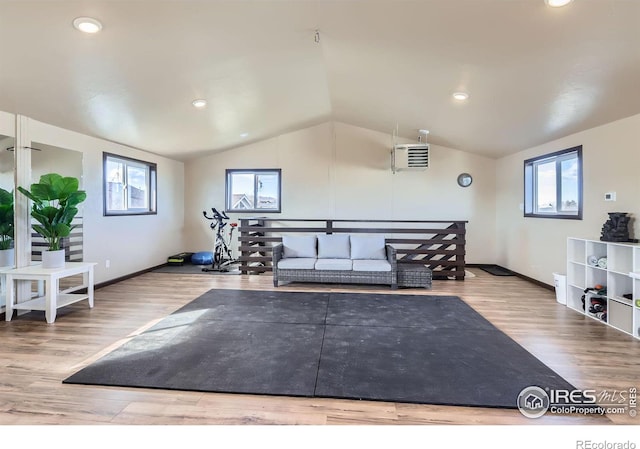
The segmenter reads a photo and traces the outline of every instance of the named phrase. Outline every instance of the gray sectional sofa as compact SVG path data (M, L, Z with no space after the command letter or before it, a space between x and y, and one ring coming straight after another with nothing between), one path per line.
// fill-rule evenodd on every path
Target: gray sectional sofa
M282 282L348 283L369 284L388 284L393 289L397 289L397 272L396 249L386 243L382 235L324 234L318 235L306 235L284 236L281 243L273 247L273 280L276 287Z

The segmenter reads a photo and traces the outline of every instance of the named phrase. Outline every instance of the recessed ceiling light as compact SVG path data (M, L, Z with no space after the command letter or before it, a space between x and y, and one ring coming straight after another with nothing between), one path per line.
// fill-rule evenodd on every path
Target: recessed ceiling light
M454 99L459 100L461 101L466 100L470 97L469 96L466 92L456 92L452 95Z
M79 17L73 20L73 26L80 31L87 33L95 33L99 32L102 28L102 24L97 20L93 18L85 17Z
M572 1L573 0L544 0L547 5L551 7L561 7L566 5Z
M193 100L192 105L197 108L202 108L206 107L207 103L206 100L202 99L195 99L197 100Z
M249 136L249 133L248 132L244 132L240 134L241 139L242 138L245 138Z

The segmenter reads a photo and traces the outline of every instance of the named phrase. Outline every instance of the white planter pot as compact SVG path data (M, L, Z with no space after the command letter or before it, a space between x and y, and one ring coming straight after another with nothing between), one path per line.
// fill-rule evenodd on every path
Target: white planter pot
M52 268L61 268L65 266L65 253L64 249L60 250L52 251L47 250L43 250L42 255L42 267L47 269Z
M14 265L14 256L15 252L14 248L4 250L0 250L0 267L13 267Z

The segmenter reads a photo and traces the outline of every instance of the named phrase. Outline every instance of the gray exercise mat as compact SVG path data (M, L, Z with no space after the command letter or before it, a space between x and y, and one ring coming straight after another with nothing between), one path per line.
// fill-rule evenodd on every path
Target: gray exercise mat
M206 293L99 360L66 379L65 383L219 392L359 399L447 405L516 408L517 396L524 387L533 386L554 389L575 389L569 383L485 319L458 297L425 295L256 291L217 289Z

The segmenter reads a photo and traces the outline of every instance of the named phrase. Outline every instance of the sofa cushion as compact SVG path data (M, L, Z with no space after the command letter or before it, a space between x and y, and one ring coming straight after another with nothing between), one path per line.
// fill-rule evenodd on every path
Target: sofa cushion
M299 269L312 270L315 268L316 258L304 258L298 257L296 258L285 258L278 261L277 267L280 269Z
M350 235L350 246L351 248L350 259L363 259L386 260L385 238L381 235L366 236L358 235Z
M284 251L284 258L317 258L316 241L316 235L304 236L283 236L282 240Z
M361 259L357 260L353 260L353 271L391 272L391 265L388 261L384 260L368 260Z
M341 259L350 259L350 242L348 234L321 234L317 236L318 242L318 258Z
M336 258L323 258L325 259L318 258L315 264L315 270L343 270L352 271L352 262L350 259Z

